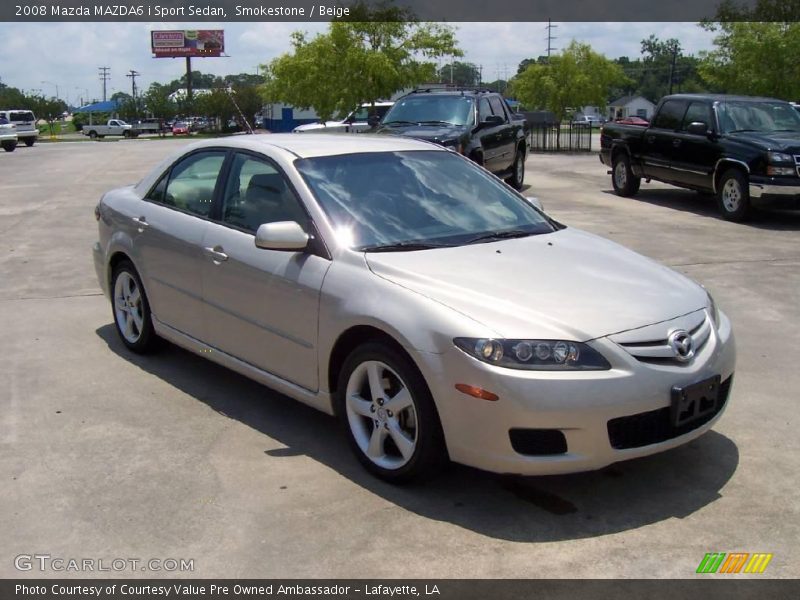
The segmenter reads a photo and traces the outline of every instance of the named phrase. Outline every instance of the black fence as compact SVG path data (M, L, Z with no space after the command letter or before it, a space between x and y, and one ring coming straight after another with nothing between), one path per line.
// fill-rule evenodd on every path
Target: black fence
M590 124L584 124L533 123L529 125L528 138L530 152L592 152L592 136L593 130Z

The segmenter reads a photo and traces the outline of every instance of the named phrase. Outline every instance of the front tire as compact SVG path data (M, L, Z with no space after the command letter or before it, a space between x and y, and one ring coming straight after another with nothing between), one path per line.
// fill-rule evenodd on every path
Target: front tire
M616 194L623 197L630 197L636 194L639 190L641 182L641 178L634 176L630 164L630 159L626 152L620 151L615 156L613 160L612 173L612 183Z
M152 317L147 297L139 276L132 263L126 260L119 263L114 269L111 280L112 300L112 311L117 331L122 341L131 351L142 354L149 352L155 348L157 339L152 323Z
M524 182L525 169L524 160L524 152L521 148L517 150L512 168L512 175L505 181L513 188L518 191L522 189Z
M718 187L717 198L718 207L724 219L735 222L741 222L746 220L750 211L750 203L749 188L747 177L739 170L734 168L725 172L720 179Z
M422 376L414 364L400 352L384 344L372 342L359 347L351 353L342 366L336 395L337 412L356 457L369 472L382 479L392 483L403 483L433 475L446 461L446 453L440 421L430 392Z
M12 141L10 142L6 142L2 143L2 148L7 152L12 152L16 149L17 143L17 142Z

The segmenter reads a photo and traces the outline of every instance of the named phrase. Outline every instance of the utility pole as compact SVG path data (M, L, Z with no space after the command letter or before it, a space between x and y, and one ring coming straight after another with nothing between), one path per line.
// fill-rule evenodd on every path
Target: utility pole
M678 48L675 44L672 49L672 58L670 67L669 82L669 94L673 94L673 90L674 74L676 65L676 61L678 52Z
M547 31L547 53L548 63L551 56L552 51L557 49L552 46L552 40L557 39L556 37L552 35L552 30L558 27L557 25L553 25L551 20L548 18L548 23L546 27Z
M138 115L137 88L136 83L136 77L140 76L140 73L132 69L125 75L131 79L132 93L133 101L136 114Z
M102 67L98 67L100 74L100 80L102 81L103 89L103 102L107 101L107 83L110 79L110 67L104 66L100 66Z

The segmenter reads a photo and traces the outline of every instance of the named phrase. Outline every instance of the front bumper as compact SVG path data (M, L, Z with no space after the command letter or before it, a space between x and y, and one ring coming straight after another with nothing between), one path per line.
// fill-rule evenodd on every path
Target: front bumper
M767 197L776 197L784 199L795 199L800 198L800 180L793 178L787 180L775 177L761 177L751 176L749 186L750 199L759 199Z
M670 407L672 386L684 387L717 375L729 385L735 367L735 343L729 320L722 314L720 325L691 362L680 365L647 363L636 359L608 338L601 338L590 343L612 363L612 370L579 372L521 371L496 367L478 361L455 348L442 354L420 356L421 367L436 401L451 460L492 472L525 475L546 475L595 470L616 462L657 453L683 444L703 434L715 424L725 408L698 427L656 443L621 449L612 444L609 421L626 417L635 425L649 422L644 414ZM510 436L511 429L558 430L566 440L566 452L549 455L528 455L515 452ZM499 395L497 402L477 399L454 390L456 382L479 387Z
M93 259L95 270L99 284L105 296L109 298L109 287L108 276L104 256L99 242L95 242L92 249Z

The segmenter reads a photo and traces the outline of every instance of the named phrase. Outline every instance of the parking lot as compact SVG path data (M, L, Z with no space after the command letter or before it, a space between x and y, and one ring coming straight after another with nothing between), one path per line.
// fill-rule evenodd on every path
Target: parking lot
M395 488L368 476L351 454L335 420L171 345L148 358L129 353L117 338L108 301L99 293L90 251L98 233L92 210L104 190L136 181L168 153L187 144L187 140L143 140L41 144L0 155L0 340L4 344L0 410L0 577L61 575L14 569L15 555L39 553L68 558L194 559L193 577L516 577L691 577L706 552L773 552L765 577L799 577L797 550L800 545L800 437L797 432L800 394L800 212L759 212L749 224L721 221L713 198L653 183L633 199L618 198L597 155L530 155L527 162L528 194L540 197L548 213L561 222L608 237L692 277L709 288L734 323L739 362L729 408L712 432L679 449L586 474L535 478L501 477L455 466L427 485ZM159 576L155 573L123 572L125 576Z

